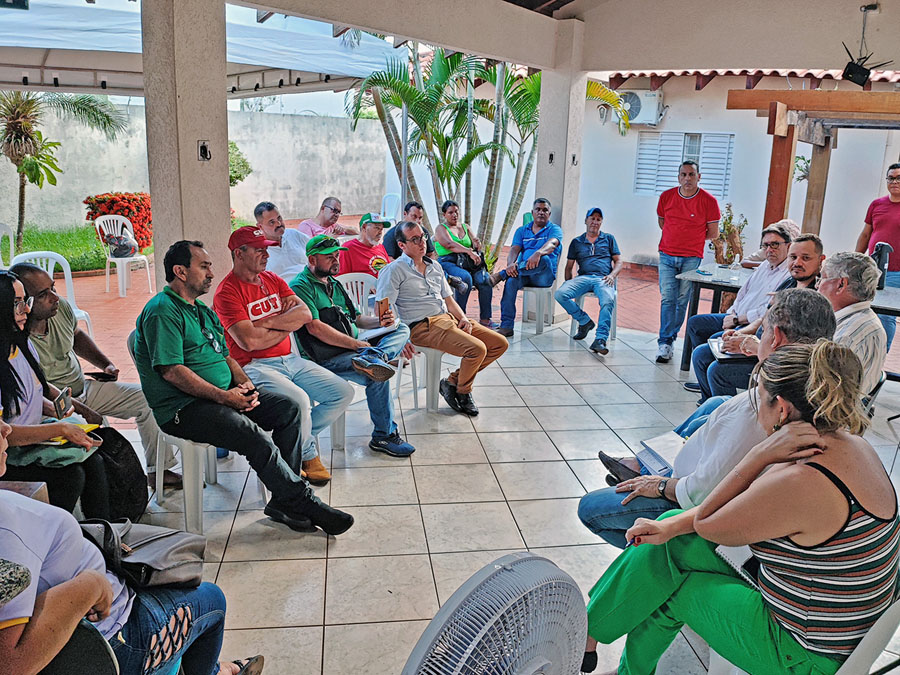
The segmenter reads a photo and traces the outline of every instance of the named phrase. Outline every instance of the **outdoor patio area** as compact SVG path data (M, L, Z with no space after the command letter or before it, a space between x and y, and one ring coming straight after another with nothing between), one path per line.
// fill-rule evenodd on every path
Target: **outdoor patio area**
M689 375L678 370L679 352L669 365L655 365L655 334L623 327L639 297L655 292L653 284L644 283L642 293L620 294L619 335L604 358L569 339L567 321L535 337L533 324L518 325L508 353L478 376L474 393L482 414L472 419L453 413L442 399L438 414L424 412L424 389L420 394L421 410L414 410L409 374L405 374L397 422L418 451L409 459L396 459L372 452L366 447L371 428L361 388L347 416L347 450L331 453L328 436L321 438L323 460L332 468L333 482L316 491L323 499L354 514L356 525L341 537L295 533L265 517L257 480L240 456L219 461L219 482L204 489L205 526L209 541L205 576L221 585L229 602L223 657L234 658L260 652L266 655L266 672L278 675L398 674L414 644L438 608L471 573L507 552L527 549L552 560L574 577L585 593L619 552L583 528L576 515L577 500L586 492L604 486L605 471L596 456L598 448L616 456L640 445L639 441L671 429L694 409L695 395L685 391L679 382ZM137 276L127 299L104 293L102 277L75 280L79 305L92 313L97 341L120 366L124 380L136 377L122 345L147 297ZM879 398L874 426L866 435L900 486L900 467L894 467L898 438L885 419L900 411L900 387L889 382ZM679 635L657 672L682 675L706 672L707 650L701 639ZM181 528L182 497L176 492L161 508L152 500L147 521ZM615 666L623 641L601 649L600 671ZM886 652L876 666L898 658ZM899 636L890 645L900 654ZM131 441L138 442L137 431L128 431ZM445 357L445 371L454 362Z

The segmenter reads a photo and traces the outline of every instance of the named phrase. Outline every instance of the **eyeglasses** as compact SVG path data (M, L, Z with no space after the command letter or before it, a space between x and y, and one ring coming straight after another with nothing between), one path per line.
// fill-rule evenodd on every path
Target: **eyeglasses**
M30 296L24 300L18 300L14 301L14 309L15 313L20 314L25 314L32 309L34 301L34 296Z
M885 180L889 183L895 183L900 182L900 176L888 176Z
M771 248L776 249L780 247L786 243L784 242L763 242L762 244L762 248Z
M407 239L406 242L418 245L422 244L425 240L425 236L415 236Z
M210 329L206 328L202 328L201 331L202 335L209 341L211 346L216 353L222 353L222 346L221 344L215 335Z
M327 208L331 210L334 214L341 215L342 212L341 209L334 209L336 208L329 206L324 207Z

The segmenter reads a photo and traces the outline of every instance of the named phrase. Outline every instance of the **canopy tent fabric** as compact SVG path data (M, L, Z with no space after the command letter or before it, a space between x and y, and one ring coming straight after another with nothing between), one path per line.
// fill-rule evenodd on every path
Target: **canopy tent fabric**
M111 9L90 5L70 5L40 0L32 3L28 11L0 11L0 89L46 90L143 96L141 13L133 9ZM319 90L344 90L373 72L384 68L389 59L399 58L391 44L365 33L354 47L317 29L312 21L307 29L300 23L288 30L228 21L227 26L228 96L236 98Z

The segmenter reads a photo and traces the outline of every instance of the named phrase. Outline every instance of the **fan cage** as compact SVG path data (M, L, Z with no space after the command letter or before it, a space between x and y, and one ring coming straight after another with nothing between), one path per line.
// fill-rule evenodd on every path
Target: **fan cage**
M529 553L516 553L505 556L481 569L455 592L434 618L412 652L403 671L404 675L568 675L579 672L587 629L587 620L582 594L574 580L549 560Z

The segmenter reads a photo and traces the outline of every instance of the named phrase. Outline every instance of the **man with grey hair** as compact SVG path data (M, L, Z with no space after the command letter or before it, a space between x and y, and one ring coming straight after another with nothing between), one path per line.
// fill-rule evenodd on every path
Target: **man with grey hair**
M611 474L606 481L616 486L593 491L581 499L577 513L585 526L611 544L623 549L626 543L623 533L640 517L654 519L666 511L675 508L689 509L700 504L749 451L768 436L758 423L752 395L749 390L727 400L711 413L707 422L693 433L676 456L671 477L639 474L635 459L617 459L600 452L600 458ZM835 332L836 320L833 310L825 298L811 289L795 288L779 292L764 318L758 356L761 362L778 348L786 344L811 343L821 338L831 339Z
M359 235L359 230L352 226L339 224L338 221L342 213L342 206L340 200L335 197L326 197L321 204L319 212L315 217L302 221L296 229L311 238L320 234L327 234L332 236L353 235Z
M852 252L841 252L832 255L824 261L818 285L819 292L828 299L834 309L837 320L835 341L853 350L859 358L863 368L862 390L869 393L879 381L887 353L887 336L879 318L871 308L880 274L874 259L864 253Z

